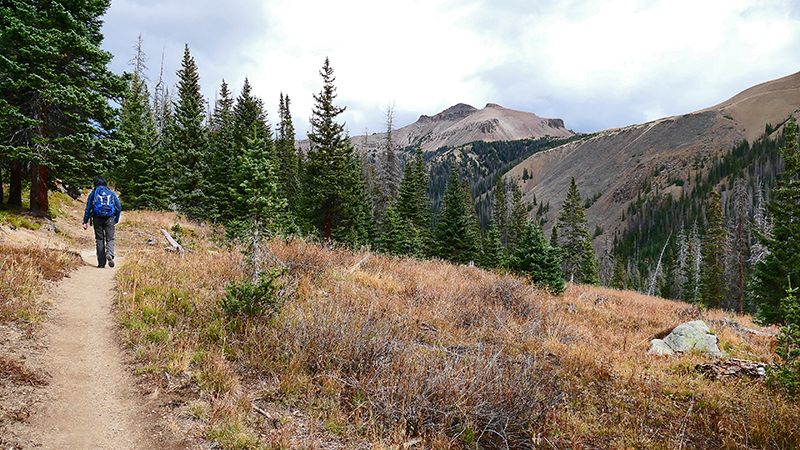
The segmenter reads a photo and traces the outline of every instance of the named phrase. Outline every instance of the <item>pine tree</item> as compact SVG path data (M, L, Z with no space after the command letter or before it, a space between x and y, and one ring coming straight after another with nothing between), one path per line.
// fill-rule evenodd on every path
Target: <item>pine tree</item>
M412 224L408 217L401 216L394 205L390 205L384 212L384 230L379 240L379 246L380 250L386 253L394 255L408 255L418 257L424 256L422 250L422 244L418 230Z
M698 282L697 278L698 274L696 268L697 241L689 238L686 244L686 263L682 269L682 277L684 281L681 287L681 300L690 303L696 303L698 299Z
M784 128L785 145L780 149L784 160L784 170L772 194L772 200L769 204L768 208L772 221L771 237L758 232L758 237L762 245L766 247L767 253L756 265L751 287L758 309L758 315L764 320L770 323L784 322L786 318L781 309L781 300L785 297L789 285L796 287L800 285L800 155L798 148L798 131L795 117L790 117Z
M523 196L518 184L514 183L512 186L512 200L510 217L508 222L507 237L507 253L512 254L515 252L517 247L522 241L527 234L528 221L527 214L527 209L523 201Z
M712 191L706 219L706 233L702 248L703 264L699 291L702 303L708 307L714 308L719 307L725 301L727 294L726 286L724 280L724 260L725 246L727 239L727 233L724 226L720 196L718 192Z
M437 218L434 234L435 256L458 263L466 264L477 260L480 254L479 237L475 232L474 222L472 218L471 205L466 202L462 183L459 178L455 163L453 163L444 196L442 210Z
M558 225L561 242L561 253L564 264L564 272L567 279L571 281L578 281L589 284L595 284L599 283L595 254L588 228L588 223L581 197L574 178L573 177L558 220Z
M7 0L0 9L0 152L11 168L10 203L21 205L21 183L23 167L30 167L31 184L30 213L36 216L46 216L48 209L48 187L55 185L50 181L57 178L67 185L82 186L93 176L104 173L113 166L120 142L113 138L116 118L109 101L118 100L125 87L124 81L106 68L113 55L100 48L102 16L109 6L109 1L73 2L58 0L39 2Z
M393 105L387 109L386 118L386 123L387 127L382 164L379 174L379 183L381 193L377 207L379 217L389 205L393 204L399 195L400 173L400 163L396 154L396 144L393 138Z
M400 216L408 219L414 230L414 235L418 236L421 247L417 252L424 255L428 252L431 239L431 217L430 213L431 203L427 193L428 187L428 179L421 146L417 145L414 158L407 162L404 171L400 186L396 208Z
M198 220L207 218L209 199L208 195L209 187L205 178L208 171L206 167L209 156L208 140L203 124L205 117L205 101L202 96L197 67L188 47L186 44L181 67L178 71L178 100L175 105L174 124L170 134L170 142L171 178L174 189L175 202L187 217Z
M120 126L120 134L126 145L120 148L120 154L123 158L113 174L113 179L119 192L123 208L138 209L142 208L155 209L167 208L168 193L166 175L164 171L165 162L160 158L159 139L151 109L149 93L142 73L137 70L130 78L128 89L122 102Z
M248 139L251 139L253 135L259 136L265 149L271 153L273 149L271 140L272 134L268 121L267 115L262 100L252 94L252 88L247 78L245 78L241 92L236 100L233 114L234 118L233 125L233 139L237 148L245 148L248 144Z
M502 177L498 174L496 181L493 197L492 220L493 224L497 231L500 240L503 245L507 245L508 227L508 208L505 195Z
M547 244L540 226L533 221L528 221L525 235L515 250L509 262L510 269L529 276L534 284L547 288L549 292L555 295L560 295L565 289L564 279L562 273L562 262L558 251Z
M617 257L614 267L613 274L610 285L611 288L618 289L622 290L626 288L626 276L625 271L624 264L621 258Z
M369 238L371 223L369 210L359 157L344 130L344 124L337 123L335 118L346 110L333 104L336 97L335 78L327 57L320 73L323 79L323 87L320 93L314 95L315 104L310 121L312 128L308 135L310 146L304 162L304 174L305 204L308 222L321 237L327 240L334 239L352 243L365 243Z
M281 93L279 101L279 121L275 143L275 150L279 166L278 174L279 182L279 186L282 196L287 199L288 208L292 215L297 215L298 206L297 201L299 189L299 162L300 158L295 143L296 138L290 110L290 101L289 96Z
M238 179L238 174L241 170L240 161L241 150L236 148L233 137L234 116L233 112L234 100L227 84L223 78L211 117L209 129L210 162L206 176L209 186L209 208L208 215L212 220L227 223L236 217L231 211L230 206L235 204L234 193L238 192L235 185Z
M481 262L481 266L488 269L505 267L507 260L505 248L502 243L500 233L494 223L495 222L490 222L483 244L483 256Z
M248 174L241 184L241 191L245 194L237 200L248 205L248 214L255 228L259 228L267 232L274 233L280 229L285 219L286 200L279 195L278 180L275 169L276 165L264 152L265 145L258 129L254 127L251 136L245 138L246 145L242 150L239 165L243 173Z

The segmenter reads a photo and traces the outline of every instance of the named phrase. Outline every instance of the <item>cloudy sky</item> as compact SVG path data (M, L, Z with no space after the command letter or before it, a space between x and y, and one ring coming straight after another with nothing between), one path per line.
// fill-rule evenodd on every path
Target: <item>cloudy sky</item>
M105 18L103 47L115 55L110 68L118 74L129 69L138 35L142 36L151 82L158 79L163 55L164 81L173 86L186 43L198 66L204 94L212 104L223 78L237 95L246 76L265 103L271 122L276 122L279 93L289 94L298 137L305 137L314 94L321 89L320 69L327 55L335 72L339 106L348 107L342 118L352 136L386 130L386 109L393 103L396 128L415 122L421 114L432 115L460 102L481 108L490 102L546 117L563 119L568 129L591 132L689 112L717 104L751 86L800 71L800 0L747 0L339 0L113 0Z

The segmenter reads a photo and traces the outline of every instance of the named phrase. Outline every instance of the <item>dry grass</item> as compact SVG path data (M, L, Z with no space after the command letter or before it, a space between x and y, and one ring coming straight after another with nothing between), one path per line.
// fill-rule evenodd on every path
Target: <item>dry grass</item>
M81 264L80 255L72 252L37 246L17 247L3 244L0 248L0 322L6 322L17 319L23 319L29 322L37 322L42 314L41 305L37 300L48 281L58 281Z
M560 298L535 290L516 277L442 262L391 258L364 252L327 248L301 240L269 242L269 264L287 268L285 299L279 314L249 319L225 317L218 304L228 282L242 277L241 256L236 250L215 248L209 230L185 224L179 225L194 247L184 258L145 244L130 252L118 273L118 312L140 372L162 384L166 390L186 392L185 415L195 421L206 436L225 448L382 448L417 445L427 448L795 448L800 445L800 407L755 380L711 381L694 372L694 366L707 360L701 354L660 357L647 354L651 338L685 321L702 318L717 332L730 356L773 362L774 339L745 332L731 323L757 329L746 316L731 317L720 311L701 312L685 304L607 289L572 284ZM142 214L140 222L127 221L143 237L176 222L156 225Z

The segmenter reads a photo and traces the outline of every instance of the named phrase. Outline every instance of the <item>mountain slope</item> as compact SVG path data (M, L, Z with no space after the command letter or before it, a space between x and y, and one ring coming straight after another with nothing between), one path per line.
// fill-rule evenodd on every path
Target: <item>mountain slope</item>
M521 184L527 200L532 201L534 195L542 203L550 203L551 207L545 229L549 230L558 214L571 179L575 177L583 198L598 197L587 212L592 230L600 226L604 231L594 243L599 246L616 231L625 230L624 213L632 201L637 199L645 186L656 186L661 195L668 193L675 198L693 187L691 181L698 173L708 169L716 158L730 151L733 146L745 140L751 142L764 132L766 124L778 124L791 114L800 110L800 72L793 75L755 86L716 106L688 114L664 118L643 124L600 132L587 139L572 142L548 151L535 154L508 172L506 176L521 180L525 170L530 177Z
M433 116L423 115L414 123L393 131L393 140L401 148L420 144L425 152L434 151L444 146L453 147L476 141L507 141L525 139L535 139L547 136L556 137L569 137L575 133L565 128L563 120L543 118L531 113L513 110L489 102L482 110L465 104L458 104ZM361 137L354 137L353 142L362 151L377 152L384 144L387 134L383 132Z

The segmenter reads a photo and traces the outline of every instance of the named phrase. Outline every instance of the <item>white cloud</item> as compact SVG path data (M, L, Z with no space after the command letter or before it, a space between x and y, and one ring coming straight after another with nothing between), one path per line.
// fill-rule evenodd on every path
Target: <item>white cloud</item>
M395 117L413 121L421 114L430 115L461 101L481 108L487 101L545 116L564 118L568 127L581 131L593 131L651 119L654 114L674 115L710 106L752 85L800 71L800 13L792 3L778 0L568 0L552 2L529 0L398 0L393 2L285 0L190 1L114 0L107 16L106 48L116 54L114 71L125 70L138 34L143 33L153 78L163 48L167 75L175 77L185 42L189 44L198 65L205 94L211 101L223 77L236 92L247 75L256 93L264 99L272 120L276 119L278 93L290 95L297 134L305 134L313 100L321 85L319 70L328 55L336 76L340 105L349 107L344 116L352 135L383 130L387 105L395 103Z

